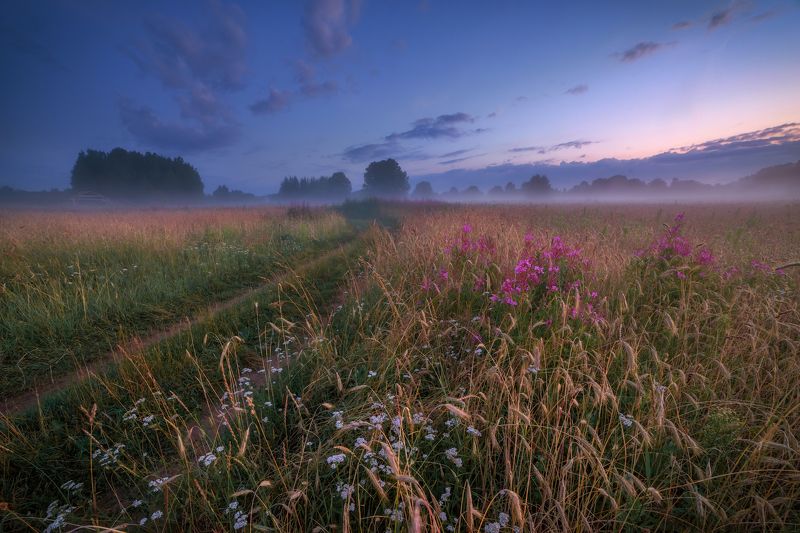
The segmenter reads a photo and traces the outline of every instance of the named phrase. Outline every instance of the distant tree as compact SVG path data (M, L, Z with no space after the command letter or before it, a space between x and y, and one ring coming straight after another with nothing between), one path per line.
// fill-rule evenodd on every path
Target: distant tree
M329 190L332 195L338 197L343 197L349 195L352 191L352 186L351 182L343 172L336 172L329 178Z
M513 193L517 191L517 189L516 185L512 182L508 182L505 187L505 192L509 193Z
M365 171L364 178L364 189L366 193L379 196L404 196L410 188L409 180L407 174L394 159L387 159L382 161L373 162L369 164Z
M481 196L482 194L481 190L475 185L471 185L464 190L463 194L466 196L472 197Z
M522 183L521 189L525 194L539 196L547 195L553 192L549 179L543 175L535 174L527 181Z
M417 183L412 194L414 196L420 198L429 198L434 196L434 191L433 191L431 183L427 181L422 181Z
M278 196L285 199L305 199L323 201L340 201L349 195L352 190L352 185L350 181L343 172L337 172L329 177L323 176L319 178L306 178L288 177L283 180L279 189Z
M97 193L112 198L136 198L162 196L175 197L198 197L203 195L203 183L196 169L179 157L171 159L154 153L142 153L116 148L108 153L95 150L80 152L72 170L71 179L72 190Z
M499 196L503 194L504 193L504 189L500 186L499 185L495 185L488 191L488 195L493 196Z
M454 186L448 190L447 194L451 196L457 196L459 193L458 189Z
M219 185L212 194L213 200L229 202L252 200L256 198L254 194L244 192L240 190L231 190L225 185Z

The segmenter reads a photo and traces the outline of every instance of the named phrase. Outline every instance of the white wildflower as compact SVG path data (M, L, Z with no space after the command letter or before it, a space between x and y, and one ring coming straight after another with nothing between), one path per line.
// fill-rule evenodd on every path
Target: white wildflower
M335 454L327 457L327 462L332 469L336 469L338 465L342 463L346 460L346 456L343 454Z

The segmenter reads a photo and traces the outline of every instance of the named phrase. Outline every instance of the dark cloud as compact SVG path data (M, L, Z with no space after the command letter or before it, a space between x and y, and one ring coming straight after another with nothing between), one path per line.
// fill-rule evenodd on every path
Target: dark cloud
M573 148L577 149L581 149L585 146L596 143L594 141L574 140L566 142L557 144L551 147L548 151L555 151L563 149Z
M149 17L145 22L146 36L124 49L142 71L155 76L166 86L172 88L191 88L200 83L219 89L231 90L243 88L247 68L245 57L247 38L244 13L238 6L213 1L206 25L203 29L193 28L178 20L160 16Z
M509 150L512 153L536 152L539 154L544 154L565 149L580 149L588 145L597 143L594 141L574 140L549 146L534 146L516 147Z
M343 51L352 44L352 38L350 34L350 29L357 20L360 13L360 0L311 0L308 4L304 21L307 41L312 54L318 57L329 58Z
M450 152L443 154L438 157L442 158L450 158L458 156L469 152L473 150L472 148L468 149L463 149Z
M694 24L690 21L680 21L672 25L672 29L675 30L679 30L686 29L692 26Z
M128 99L122 99L119 103L119 109L122 122L126 129L143 145L185 152L199 151L223 147L234 143L239 137L239 126L231 119L200 120L188 124L173 122L166 122L157 117L153 110L145 106L138 106Z
M385 159L391 157L396 157L403 152L402 148L396 143L391 141L387 142L359 145L349 147L340 154L343 158L351 162L356 163Z
M712 14L708 21L708 29L715 29L726 24L730 23L733 18L734 7L730 7L716 12Z
M620 53L614 54L623 62L632 62L651 54L667 46L666 44L649 41L644 42L640 42L628 49Z
M459 112L457 113L441 115L435 118L423 118L414 122L411 129L400 133L392 133L384 138L388 141L393 141L401 139L425 139L448 138L455 139L470 133L460 128L461 124L474 122L474 117L466 113ZM473 134L479 131L473 130Z
M243 88L246 71L245 52L247 44L244 12L237 6L212 0L203 26L199 28L192 27L178 20L159 16L150 17L145 22L145 36L123 49L145 74L155 76L168 89L172 91L180 112L181 122L164 121L150 107L134 103L132 99L122 99L118 105L123 124L129 132L143 144L159 148L189 151L221 147L235 142L239 138L240 128L229 107L221 101L220 94Z
M564 94L578 95L586 93L589 89L589 86L586 84L580 84L566 90Z
M311 64L298 59L294 64L297 88L293 90L280 90L271 88L266 98L257 101L250 106L251 111L256 114L271 114L288 108L294 100L303 98L308 99L337 93L339 89L338 84L334 81L317 81L315 68Z
M287 108L289 105L291 97L290 93L272 88L266 98L257 101L249 107L251 111L256 114L269 114L277 112Z
M419 160L450 158L472 151L474 148L453 151L439 156L426 153L419 150L411 150L399 141L403 140L426 139L437 139L441 138L454 139L476 133L480 133L487 130L482 128L470 129L465 129L464 125L472 123L476 120L472 115L462 112L444 114L434 118L423 118L414 122L410 130L385 136L382 142L350 146L339 155L350 162L361 162L390 157Z
M437 164L441 165L448 165L456 163L478 157L478 155L472 155L468 156L457 158L442 161Z
M755 150L794 143L800 143L800 123L787 123L773 127L728 137L711 140L703 143L672 149L666 152L652 157L666 160L678 157L685 159L696 157L704 159L721 156L726 157L738 152L749 152Z

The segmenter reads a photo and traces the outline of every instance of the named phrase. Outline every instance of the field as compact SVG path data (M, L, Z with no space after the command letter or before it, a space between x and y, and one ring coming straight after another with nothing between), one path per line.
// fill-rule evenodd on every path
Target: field
M798 205L496 206L367 202L335 208L164 210L105 213L5 212L0 219L0 397L7 406L0 421L0 531L89 529L173 531L617 531L800 530L800 297L800 210Z

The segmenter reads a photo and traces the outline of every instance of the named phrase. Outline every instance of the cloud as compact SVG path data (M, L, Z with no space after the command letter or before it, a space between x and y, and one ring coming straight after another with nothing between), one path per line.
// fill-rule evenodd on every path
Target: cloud
M221 120L218 115L213 115L215 119L199 120L189 125L175 122L165 122L158 118L153 110L146 106L139 106L128 99L121 99L119 103L120 116L124 126L139 142L145 145L188 152L212 149L227 146L239 139L239 125L229 118Z
M744 152L777 146L792 143L800 143L800 123L788 123L768 128L712 140L698 144L675 148L653 157L664 159L669 159L675 156L696 157L707 158L721 156L728 156L735 152Z
M351 162L356 163L384 159L390 157L396 157L404 151L396 142L389 141L380 143L367 144L352 146L345 149L340 155L345 159Z
M509 152L513 153L517 153L535 151L540 151L545 149L544 147L536 146L527 146L525 147L516 147L509 150Z
M536 152L539 154L544 154L565 149L581 149L585 146L592 144L596 144L596 141L573 140L549 146L531 146L517 147L507 150L512 153Z
M352 44L352 38L350 34L350 29L356 22L360 13L360 0L311 0L308 5L304 21L307 43L313 55L317 57L328 58L340 53Z
M667 46L666 44L649 41L640 42L623 52L615 54L622 62L632 62L651 54Z
M154 76L173 94L180 112L180 121L164 121L148 106L134 103L131 99L123 98L118 105L123 125L140 143L160 148L190 151L221 147L231 144L239 138L240 128L230 109L220 98L220 94L242 89L247 70L245 55L247 43L244 13L238 6L211 0L202 28L191 27L178 20L160 16L149 17L145 22L145 35L122 49L145 74Z
M733 14L735 7L731 7L721 10L717 11L711 15L708 21L708 29L715 29L726 24L730 23L733 18Z
M680 21L672 25L672 29L675 30L679 30L686 29L692 26L694 24L690 21L683 20L685 21Z
M475 118L464 112L441 115L435 118L424 118L416 120L412 125L412 129L399 133L392 133L384 138L388 141L394 141L400 139L425 139L448 138L455 139L471 133L460 128L461 124L474 122ZM480 130L472 130L472 133L480 133Z
M586 93L589 89L589 86L586 84L580 84L575 86L568 89L564 92L565 94L578 95Z
M250 110L255 114L271 114L286 109L289 105L291 97L290 93L271 88L268 95L263 99L257 101L250 106Z
M316 78L316 72L313 66L302 60L295 61L296 76L295 77L298 84L298 93L309 98L331 94L338 92L338 84L334 81L330 81L318 82Z
M178 20L160 16L149 17L145 23L146 37L123 49L144 72L155 76L167 87L175 89L192 87L199 83L205 84L218 89L233 90L242 88L247 70L245 55L247 43L247 35L244 24L245 20L243 11L236 5L212 2L210 15L203 30L190 27Z
M458 156L469 152L473 150L473 148L469 148L471 149L463 149L450 152L443 154L438 157L442 158L450 158Z
M441 161L437 164L442 165L448 165L456 163L473 158L478 157L478 155L471 155L469 156L468 156L457 158Z
M555 151L570 148L581 149L585 146L597 143L594 141L573 140L566 142L557 144L551 147L548 151Z
M271 114L288 108L295 99L302 98L309 99L338 93L339 88L337 82L329 80L321 82L317 81L315 68L305 61L297 60L294 64L297 88L293 90L282 90L271 88L266 97L250 105L250 110L255 114Z
M351 162L361 162L390 157L419 160L450 158L472 151L474 148L453 151L439 156L408 148L401 140L432 139L454 139L471 134L480 133L487 130L482 128L466 129L462 126L475 122L473 115L462 112L448 114L440 115L434 118L422 118L412 123L412 128L406 131L385 136L381 142L356 145L346 148L339 156Z

